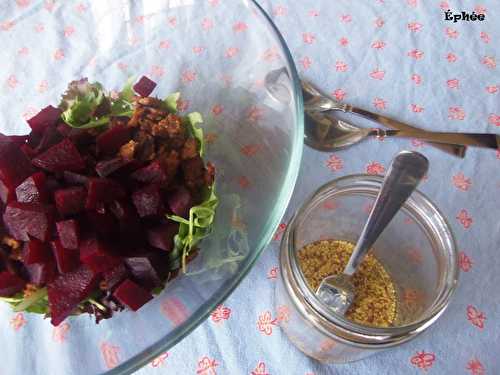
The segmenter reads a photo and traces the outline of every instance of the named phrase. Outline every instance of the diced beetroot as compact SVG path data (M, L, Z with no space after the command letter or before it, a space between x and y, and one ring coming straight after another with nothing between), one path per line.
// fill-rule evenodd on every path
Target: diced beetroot
M58 269L60 273L67 273L72 271L78 267L80 262L79 261L79 255L78 251L68 249L64 248L59 240L51 241L51 246L55 257Z
M138 94L141 96L145 97L149 96L156 86L157 85L156 83L145 76L142 76L138 82L133 86L133 90Z
M10 202L7 206L3 215L3 218L5 226L12 237L18 240L29 241L31 236L45 242L49 239L52 230L54 213L52 207L38 203Z
M16 189L17 202L23 202L30 203L28 202L42 203L47 202L48 196L45 184L46 182L46 175L42 172L37 172L22 182Z
M155 160L147 166L137 170L130 176L135 180L146 183L153 183L163 185L167 183L169 179L169 177L159 160Z
M181 186L181 187L177 188L173 193L168 196L168 203L170 208L175 215L182 217L188 217L189 211L193 204L193 201L190 193L185 187Z
M159 266L154 262L159 259L153 255L148 256L144 256L130 257L125 259L126 264L133 276L136 281L142 286L149 290L161 285L161 275L159 271L156 267Z
M103 283L106 290L113 290L116 286L130 275L128 270L122 262L121 264L114 268L103 273Z
M105 131L96 138L97 150L99 154L109 155L113 155L117 153L124 144L128 142L131 138L131 129L124 125L117 125L112 127Z
M117 157L112 159L108 160L99 161L96 165L95 169L98 175L102 177L106 177L121 169L129 164L129 161L125 160L121 157Z
M56 265L52 260L51 262L26 265L26 268L29 276L30 282L38 286L42 286L53 281L57 276L57 270Z
M26 144L22 144L20 147L20 150L24 153L27 158L32 159L37 153L30 145Z
M112 269L121 263L121 259L114 255L109 245L99 240L95 237L91 237L82 241L80 248L80 261L85 264L95 273L101 273Z
M105 238L109 238L110 239L114 237L118 234L119 228L117 221L111 213L106 210L102 212L92 211L86 211L87 218L90 225L94 230L98 234Z
M37 263L46 263L52 260L52 256L51 252L46 243L44 243L36 239L32 238L30 241L25 243L23 250L23 260L26 265Z
M120 201L115 201L109 206L110 210L118 220L120 234L120 238L123 242L136 244L144 241L145 237L143 226L141 224L140 219L134 207L129 203L122 200Z
M87 193L84 187L72 187L71 188L61 189L54 192L54 198L58 212L63 216L71 215L76 214L83 211L87 197Z
M36 153L40 153L46 150L50 147L58 143L63 139L62 135L58 132L56 127L54 126L50 126L45 129L45 130L35 150Z
M101 204L110 203L116 199L119 199L124 197L126 193L124 189L116 182L110 179L104 178L90 178L88 184L88 192L87 199L85 205L86 209L90 210L98 208Z
M6 204L11 201L16 199L15 187L12 185L8 185L4 183L2 179L0 179L0 200L5 204Z
M89 179L87 176L73 172L67 171L66 170L63 174L64 182L65 180L68 184L75 185L87 185Z
M10 297L17 293L22 291L27 283L23 279L16 275L8 271L4 271L0 273L0 297Z
M72 313L79 303L88 298L92 291L93 291L99 280L98 276L87 267L82 265L72 272L61 275L54 281L47 286L49 304L51 315L51 322L54 326L58 325Z
M155 227L148 230L148 241L150 245L156 248L166 251L172 251L174 244L174 236L178 233L179 227L178 223L171 222L169 223L160 225Z
M51 172L80 171L85 168L85 163L78 150L72 142L68 139L64 139L63 141L51 147L47 150L33 159L32 163L36 166Z
M0 134L0 179L4 187L2 190L10 192L18 186L23 181L28 177L33 174L33 168L30 161L26 156L14 142L10 141L8 137ZM5 193L1 194L6 197L10 195Z
M47 127L55 124L59 119L61 114L61 110L50 105L46 107L33 117L28 120L27 121L29 125L34 132L42 133Z
M20 147L28 141L29 136L27 135L12 135L6 137L17 146Z
M163 207L163 203L160 190L157 185L151 185L137 191L132 194L132 200L140 217L152 216L161 214Z
M115 291L113 295L117 300L131 309L131 310L136 311L152 299L154 297L148 291L142 288L131 280L127 279L121 283Z
M64 248L72 250L77 250L79 245L79 234L80 234L78 222L74 219L57 222L56 225L57 230L60 242Z

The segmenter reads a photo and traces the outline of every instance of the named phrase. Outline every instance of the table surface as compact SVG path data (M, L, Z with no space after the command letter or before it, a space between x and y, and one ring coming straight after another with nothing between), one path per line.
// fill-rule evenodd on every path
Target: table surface
M273 240L252 271L231 297L218 307L207 321L176 346L141 370L139 374L298 374L432 374L492 374L500 371L498 352L500 341L500 292L499 259L496 255L500 241L500 173L500 151L469 149L465 160L457 159L416 140L383 139L367 141L361 145L333 153L322 153L306 149L300 177L288 211ZM274 290L279 271L277 255L279 240L288 218L312 191L329 180L352 173L383 173L396 153L403 149L417 150L428 157L431 165L428 178L420 187L441 209L448 219L456 237L460 254L461 275L458 290L446 313L426 332L411 342L355 363L344 365L323 365L308 358L292 346L280 329L280 321L274 307ZM261 2L283 34L294 57L300 75L314 82L337 99L397 118L423 128L443 131L498 132L500 125L500 76L497 64L500 57L500 13L497 1L380 0L362 1L310 1L274 0ZM485 21L446 21L444 12L449 9L454 13L464 11L485 14Z

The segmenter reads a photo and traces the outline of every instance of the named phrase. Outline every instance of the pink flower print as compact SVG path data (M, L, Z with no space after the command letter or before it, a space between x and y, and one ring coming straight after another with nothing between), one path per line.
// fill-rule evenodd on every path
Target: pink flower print
M424 141L417 139L412 139L411 142L412 146L416 148L418 148L422 147L425 143Z
M384 19L383 19L379 17L379 18L376 19L374 23L376 28L381 28L383 27L385 23Z
M373 207L373 203L367 202L369 203L364 204L362 208L363 212L367 213L365 214L370 214L371 210L372 212Z
M446 27L448 28L445 28L445 35L452 39L456 39L457 38L459 34L458 31L450 27Z
M111 344L107 342L103 342L100 346L100 350L106 366L109 370L117 366L120 362L119 355L120 348Z
M381 164L377 162L373 161L374 162L370 162L366 167L366 173L372 175L379 175L384 173L385 171L385 167Z
M233 31L236 32L242 32L247 30L248 28L247 24L245 22L239 21L233 25Z
M481 32L480 35L481 40L485 43L489 43L490 42L490 38L489 34L485 32Z
M66 339L66 337L70 329L70 325L68 323L65 323L53 328L53 332L52 337L53 341L60 343L63 343Z
M290 319L290 311L289 307L285 305L280 305L282 306L278 306L277 311L277 321L280 322L288 323Z
M175 28L177 24L177 18L174 16L167 18L167 23L173 28Z
M172 322L175 327L185 322L189 315L189 311L182 301L176 297L171 297L162 301L160 309L163 314L166 318Z
M443 10L451 9L450 8L448 1L441 1L439 6L441 6L439 7Z
M258 144L248 144L246 145L241 147L240 150L241 153L246 156L249 157L255 156L261 148L262 147Z
M277 48L276 47L272 47L268 49L263 53L263 59L268 62L274 61L275 60L279 57L279 53Z
M350 43L349 42L348 38L344 37L341 37L339 40L339 44L342 46L346 46Z
M451 63L456 62L458 58L457 57L454 53L448 53L446 57L446 58L450 64Z
M476 5L474 9L474 10L478 15L482 15L486 14L487 10L485 6L481 5Z
M38 84L37 91L41 93L42 93L46 91L48 87L48 83L47 80L43 80Z
M222 105L218 104L217 104L213 106L211 111L214 116L218 116L219 115L223 112L224 108Z
M207 31L213 28L213 24L214 25L212 20L208 18L204 18L202 21L202 28L206 31Z
M238 54L239 52L239 48L235 47L230 47L226 49L225 56L227 58L232 58Z
M211 314L211 320L215 323L219 323L230 318L231 313L231 309L222 305L219 305Z
M411 108L412 112L417 113L422 113L424 111L424 107L421 106L417 104L411 104Z
M346 92L342 89L338 88L340 89L336 89L332 94L335 98L338 101L342 101L344 100L346 96Z
M16 4L20 7L25 7L29 6L30 2L30 0L16 0Z
M55 4L55 0L46 0L44 3L44 7L47 11L52 12L54 8Z
M299 60L299 62L305 70L309 69L311 67L312 63L312 59L310 57L306 56L303 59Z
M308 15L311 17L318 17L319 15L319 11L312 9L313 10L309 10Z
M499 85L491 85L486 87L486 91L491 94L494 94L498 92L500 87Z
M344 14L340 16L340 21L344 23L350 23L352 20L352 16L349 14Z
M216 367L220 364L217 363L215 359L212 359L207 356L205 356L200 359L198 363L196 374L201 375L217 375L216 371Z
M420 75L416 74L412 74L411 79L416 85L420 85L422 82L422 77Z
M417 353L409 359L411 364L419 369L426 371L432 367L436 359L436 357L434 353L433 353L422 351Z
M370 73L370 77L374 79L381 80L383 80L385 75L385 71L377 68Z
M25 326L27 322L23 314L23 313L18 312L20 313L15 314L13 318L10 320L10 324L14 330L15 331L17 332L18 331L23 327Z
M72 26L67 26L65 27L63 32L65 37L69 37L73 35L75 31L75 28Z
M31 118L37 114L38 112L38 110L36 108L32 107L28 107L24 113L22 114L22 118L25 120L27 120Z
M417 289L409 288L405 288L403 293L403 297L402 298L406 305L413 305L417 303L422 297L422 295Z
M208 0L209 4L214 7L218 5L219 4L219 0Z
M375 41L371 44L371 48L378 50L379 50L383 49L386 45L386 43L382 41Z
M152 77L159 78L163 76L165 72L164 68L158 65L153 65L151 68L151 69L150 73Z
M13 89L16 88L19 83L19 82L15 75L13 75L13 74L9 76L7 80L7 85L8 87Z
M186 70L182 72L181 77L182 82L187 83L194 82L192 81L196 80L197 74L195 71L190 70Z
M417 0L407 0L407 4L412 7L416 7L417 5Z
M421 51L417 49L414 49L407 53L408 56L415 59L415 60L419 60L419 59L423 58L424 52Z
M331 155L327 160L326 162L326 166L333 172L339 171L339 170L343 169L343 160L339 157L335 155Z
M188 100L184 100L180 98L179 98L177 102L177 107L179 112L183 112L187 111L190 105L190 101Z
M307 44L312 44L316 41L316 37L313 33L307 32L305 33L303 33L302 38L303 38L303 42Z
M481 362L476 358L470 360L467 364L466 370L468 370L469 371L471 375L485 375L486 373L485 369Z
M420 23L416 22L411 22L407 24L407 28L411 31L415 33L421 31L423 27L424 26Z
M265 335L269 336L272 334L273 330L273 326L275 326L278 324L277 319L273 319L270 311L266 311L260 315L257 322L257 327L260 332Z
M62 60L65 56L64 51L61 49L56 49L56 51L55 51L53 56L55 60Z
M348 66L345 62L341 61L337 61L335 65L335 67L336 71L341 72L346 72L348 70Z
M464 228L464 229L468 229L472 225L473 221L472 217L470 217L468 211L464 209L462 209L458 214L456 217L456 218L459 222Z
M421 250L413 248L408 251L408 257L411 263L412 263L415 265L421 265L423 261L423 258Z
M451 178L454 186L460 190L465 191L467 191L470 187L472 183L470 178L466 178L462 172L461 172Z
M276 266L270 269L267 275L267 279L268 279L272 280L277 279L278 275L278 267Z
M82 13L86 12L87 8L86 4L80 3L75 7L75 9L78 13Z
M250 122L254 122L254 123L262 119L263 115L263 109L259 107L255 106L251 106L248 111L247 116L247 117Z
M35 27L35 31L38 33L40 33L44 31L45 29L44 25L42 23L38 23Z
M377 109L382 110L386 109L387 105L387 101L381 98L378 98L378 97L374 99L373 104Z
M471 270L473 263L469 256L467 255L462 251L463 252L459 252L459 261L458 259L459 266L463 272L468 272Z
M276 16L285 16L287 13L287 8L281 5L279 5L274 8L273 13Z
M267 372L266 367L266 366L264 362L259 362L255 368L251 373L250 375L271 375Z
M15 24L15 22L13 21L5 21L1 23L0 24L0 29L3 31L7 31L11 29Z
M171 42L168 40L164 40L160 41L160 42L158 46L161 49L169 49L171 46Z
M251 184L250 180L245 176L241 176L237 178L238 186L239 184L240 188L245 189L249 188Z
M281 240L282 237L286 230L287 226L287 224L285 223L280 223L273 237L274 242L275 241L277 241Z
M457 79L449 79L451 80L447 80L447 84L448 88L453 89L458 89L459 87L459 80Z
M18 50L18 54L24 56L25 56L29 54L29 49L26 47L22 47Z
M488 122L492 125L494 125L498 127L500 127L500 115L492 114L490 114L488 118Z
M170 353L166 352L161 354L157 357L151 362L151 366L154 368L162 367L166 359L168 358L169 354Z
M319 351L322 352L328 352L330 351L337 346L337 343L334 341L330 339L323 339L319 344Z
M460 107L449 107L448 116L449 119L454 120L464 120L465 116L465 114L464 110Z
M335 210L339 205L337 201L335 200L327 200L322 204L322 208L326 210Z
M467 318L471 323L473 325L480 329L483 329L486 318L485 314L473 306L472 305L468 305L466 311Z
M204 51L204 47L200 46L196 46L192 48L193 53L194 53L198 55L200 54Z
M482 60L482 64L491 69L497 68L496 67L496 61L494 57L490 56L485 56Z
M128 67L128 65L122 62L121 62L117 63L118 70L119 69L123 71L126 71Z

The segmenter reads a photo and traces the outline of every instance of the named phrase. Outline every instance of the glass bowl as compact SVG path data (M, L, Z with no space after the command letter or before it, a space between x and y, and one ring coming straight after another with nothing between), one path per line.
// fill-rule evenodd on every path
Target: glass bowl
M280 257L281 277L276 290L277 311L288 311L288 319L281 327L294 344L307 355L326 363L343 363L358 360L387 348L399 345L413 338L431 326L446 309L455 290L458 277L458 259L455 240L448 223L436 206L419 191L415 191L396 215L372 247L373 254L380 262L391 277L395 285L398 312L395 322L388 328L371 327L355 323L335 313L316 296L315 292L307 285L296 255L301 248L315 241L330 239L347 241L356 243L379 191L383 180L381 176L353 175L337 179L321 187L297 212L288 225L281 244Z
M217 187L221 202L217 213L214 233L201 243L201 252L189 265L186 274L177 278L156 298L136 313L127 311L97 325L87 316L73 317L56 329L40 316L31 314L14 314L6 304L0 304L0 345L3 349L2 373L21 373L27 368L38 374L63 374L128 373L140 368L186 336L207 317L210 312L228 296L248 272L270 239L287 206L298 174L303 144L303 110L297 75L290 53L276 28L256 2L245 0L72 1L58 2L48 0L36 2L23 1L11 2L2 6L0 32L3 58L1 65L6 79L2 87L0 119L0 132L7 134L25 134L29 129L25 120L47 105L57 105L69 81L85 77L102 83L105 88L119 90L130 76L138 77L145 75L159 83L153 94L163 98L171 92L181 91L180 109L202 112L208 149L206 159L215 163L217 170Z

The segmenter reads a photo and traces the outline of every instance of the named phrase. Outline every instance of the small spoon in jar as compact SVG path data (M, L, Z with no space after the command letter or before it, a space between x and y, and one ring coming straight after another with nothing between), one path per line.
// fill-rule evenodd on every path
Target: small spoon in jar
M402 151L394 158L384 179L382 185L369 216L352 254L342 274L329 276L323 279L316 292L317 296L335 312L341 315L345 314L355 299L355 290L352 279L356 271L369 250L418 185L427 172L429 163L425 156L416 152Z

